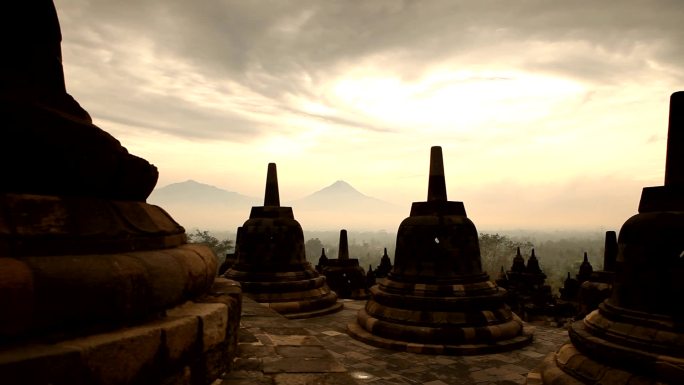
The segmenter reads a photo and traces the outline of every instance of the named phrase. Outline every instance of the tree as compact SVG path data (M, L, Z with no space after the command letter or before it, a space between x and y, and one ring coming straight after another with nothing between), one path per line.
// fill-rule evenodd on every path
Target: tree
M319 238L311 238L305 242L306 259L311 263L316 264L321 254L321 251L324 246L322 242L321 242ZM330 257L332 256L327 256ZM331 257L334 258L336 257Z
M506 269L510 268L513 258L516 254L518 246L524 256L528 256L533 245L528 241L515 241L504 235L496 234L480 233L479 240L480 250L483 266L483 270L489 273L491 279L495 279L502 265Z
M233 241L227 239L221 240L211 235L208 231L196 229L194 233L188 235L188 241L192 243L196 243L203 244L211 248L217 256L221 264L224 259L227 253L233 249Z

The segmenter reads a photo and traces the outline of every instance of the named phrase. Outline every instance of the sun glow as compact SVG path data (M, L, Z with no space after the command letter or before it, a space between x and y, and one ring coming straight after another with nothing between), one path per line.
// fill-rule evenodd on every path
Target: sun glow
M581 84L569 80L519 72L492 72L460 71L456 72L435 72L415 81L404 81L398 77L375 75L344 77L338 80L332 90L336 102L351 111L355 111L373 120L395 127L406 129L420 128L427 131L457 130L467 132L510 121L523 122L539 119L553 112L558 105L569 99L576 98L585 91Z

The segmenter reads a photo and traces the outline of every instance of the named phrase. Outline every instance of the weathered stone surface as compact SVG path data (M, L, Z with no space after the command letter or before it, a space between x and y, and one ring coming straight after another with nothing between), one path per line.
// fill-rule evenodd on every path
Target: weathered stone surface
M1 309L0 321L5 314L11 314L11 320L0 322L0 338L18 338L28 333L51 333L58 330L80 333L88 332L89 328L115 327L138 321L206 291L213 280L217 263L210 250L203 245L185 245L177 248L155 251L146 251L123 254L50 256L11 258L0 258L0 274L10 274L12 278L0 280L0 293L7 293L0 301Z
M265 374L274 373L318 373L341 372L346 372L346 369L330 356L321 358L317 357L265 357L263 360L263 370Z
M158 353L161 342L161 329L152 327L136 327L115 332L95 335L60 343L58 345L67 348L73 347L80 350L83 363L94 382L101 384L122 384L131 383L134 379L152 377L153 373L146 373L145 370L151 370L151 365Z
M4 226L0 226L0 241L6 245L6 256L15 257L127 252L137 250L151 250L178 246L186 242L184 229L159 207L140 202L132 202L112 201L95 197L78 197L20 194L0 194L0 209L2 209Z
M0 378L3 384L12 385L24 384L29 385L45 384L66 385L85 383L89 375L81 363L81 352L79 348L56 345L47 345L29 344L16 348L0 350Z
M200 330L199 325L199 321L198 317L187 316L174 319L170 318L159 324L164 334L164 339L165 349L168 355L168 360L172 363L180 362L184 358L186 359L201 348L198 338Z
M172 317L179 317L188 316L195 317L200 321L201 329L203 351L206 351L225 340L228 323L228 309L226 305L218 303L187 303L167 311L167 314Z
M274 384L277 385L345 385L354 384L355 382L351 376L347 373L336 373L314 374L306 373L308 374L297 374L284 373L274 375Z

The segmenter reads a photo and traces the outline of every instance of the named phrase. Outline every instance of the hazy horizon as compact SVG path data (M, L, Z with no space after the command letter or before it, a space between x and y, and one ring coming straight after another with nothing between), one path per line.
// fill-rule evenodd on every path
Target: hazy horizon
M344 210L341 214L332 208L314 208L298 206L298 202L321 190L317 190L297 199L287 200L281 199L281 205L292 207L295 218L302 226L305 231L338 231L342 229L359 232L368 231L377 231L396 232L402 220L410 215L411 202L404 206L395 205L385 212L371 214L359 211L365 209ZM158 204L172 215L179 223L187 228L194 228L213 231L233 231L247 220L252 206L259 206L263 204L263 198L255 197L247 197L255 200L251 204L244 202L226 207L222 203L206 202L199 196L197 201L207 204L194 205L156 200L154 192L148 202ZM526 222L521 219L519 223L508 226L494 226L480 223L466 201L464 203L468 217L473 221L480 232L513 234L530 233L602 233L609 230L617 231L630 216L636 214L636 207L632 214L626 216L612 227L607 225L593 226L539 226L530 221ZM225 190L240 194L240 191ZM159 186L157 190L168 186ZM330 187L321 185L321 189ZM416 201L424 201L424 198ZM377 197L368 198L382 199Z

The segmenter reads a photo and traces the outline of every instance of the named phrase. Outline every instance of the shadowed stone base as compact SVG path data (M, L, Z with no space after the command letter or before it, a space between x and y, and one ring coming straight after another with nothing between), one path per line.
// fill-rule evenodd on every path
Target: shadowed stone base
M218 279L205 296L170 309L163 316L135 326L58 341L38 342L0 348L0 377L2 384L65 384L76 385L123 384L172 384L203 385L209 383L226 371L236 354L237 338L241 308L241 296L239 284L225 279Z
M634 374L624 370L599 363L582 354L571 344L566 344L561 347L558 352L547 355L540 366L529 373L527 380L528 385L552 384L557 385L578 385L595 384L612 385L635 384L664 384L654 379Z
M684 383L684 360L679 349L673 349L673 346L683 346L684 334L674 331L672 321L663 316L660 320L657 315L642 313L616 307L606 301L595 311L591 313L583 320L572 323L568 332L572 343L564 345L555 353L549 354L539 367L528 376L528 384L633 384Z
M532 334L524 330L522 321L503 303L503 296L505 292L489 281L451 285L405 284L388 279L371 288L372 299L368 301L364 309L359 310L356 322L348 324L348 330L351 336L375 346L426 354L477 354L497 352L515 349L530 343L532 339ZM442 293L442 297L437 297L435 293Z
M326 278L320 275L307 264L289 268L295 271L242 271L247 265L238 265L228 270L223 276L240 282L246 296L276 311L287 318L294 319L314 317L333 313L342 309L343 305L337 302L337 295L326 285Z
M492 353L507 351L519 348L529 344L532 340L532 334L524 333L518 336L505 340L489 343L457 344L459 345L424 344L385 338L369 333L356 322L352 322L347 325L347 329L350 335L356 339L374 346L383 348L422 354L463 355L472 355Z

